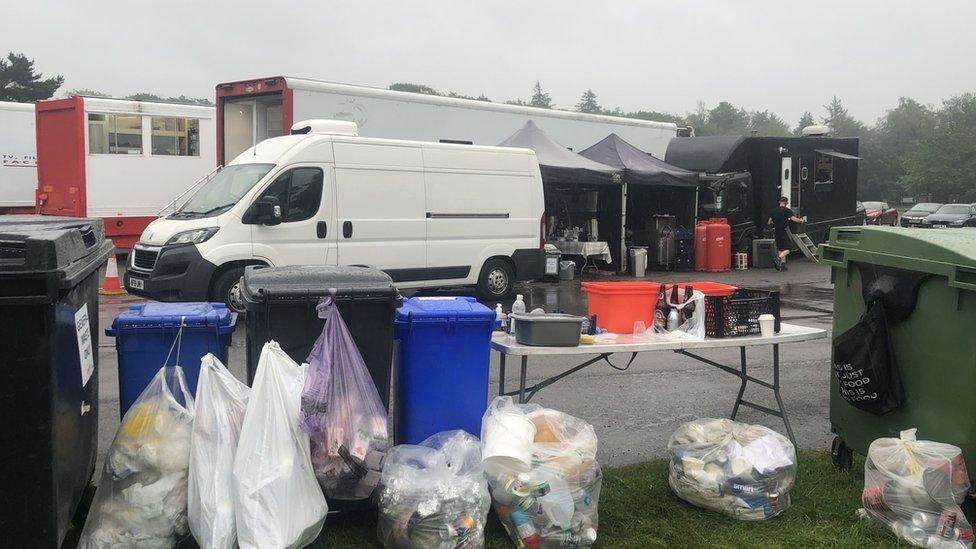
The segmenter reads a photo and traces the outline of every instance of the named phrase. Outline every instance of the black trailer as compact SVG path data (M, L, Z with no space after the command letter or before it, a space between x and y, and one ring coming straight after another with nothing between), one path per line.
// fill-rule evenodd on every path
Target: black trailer
M750 251L752 240L769 232L766 223L780 196L789 196L791 206L799 217L808 217L804 230L815 243L825 241L831 227L863 224L863 214L857 214L856 205L859 139L855 138L811 137L764 137L716 136L671 139L665 158L666 163L703 173L699 189L698 218L726 217L732 229L733 250Z

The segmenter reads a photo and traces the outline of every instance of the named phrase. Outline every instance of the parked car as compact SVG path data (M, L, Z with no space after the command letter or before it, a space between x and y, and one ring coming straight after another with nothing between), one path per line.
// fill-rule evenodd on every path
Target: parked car
M527 149L361 138L354 122L310 121L296 124L291 135L267 139L238 156L202 186L173 214L150 222L136 246L124 278L128 292L160 301L223 301L236 311L242 311L238 286L246 265L368 265L387 271L399 288L474 286L483 298L497 301L510 294L516 281L541 278L544 259L541 242L544 202L541 175L535 154Z
M936 212L926 217L922 223L922 227L969 227L976 226L976 206L969 204L945 204L939 208Z
M944 204L938 203L920 203L915 205L907 211L901 215L900 224L903 227L916 227L922 225L923 220L928 216L936 212Z
M887 202L873 201L865 201L863 204L865 208L866 218L866 223L870 225L885 225L896 226L898 223L898 213L896 209L890 207Z

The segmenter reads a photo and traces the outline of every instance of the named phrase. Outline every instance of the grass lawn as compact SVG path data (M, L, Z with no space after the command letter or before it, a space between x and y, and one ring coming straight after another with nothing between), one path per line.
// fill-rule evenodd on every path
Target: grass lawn
M663 460L604 471L604 481L599 508L600 518L598 547L754 547L759 548L790 547L904 547L877 524L858 521L855 513L860 506L860 495L863 485L863 458L855 457L854 467L846 472L835 470L826 451L804 451L800 453L797 482L791 493L792 506L780 516L765 522L740 522L722 515L693 507L674 496L667 483L668 462ZM356 516L330 517L314 547L378 547L375 512ZM486 546L492 548L509 548L513 546L493 513L489 517Z

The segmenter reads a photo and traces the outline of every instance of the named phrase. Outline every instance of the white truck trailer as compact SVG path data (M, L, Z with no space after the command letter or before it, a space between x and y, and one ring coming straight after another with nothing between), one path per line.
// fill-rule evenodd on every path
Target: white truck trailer
M156 215L192 184L215 171L215 144L214 107L76 96L68 99L37 102L37 208L41 214L104 218L106 233L120 250L129 250Z
M35 203L35 190L37 186L37 168L35 138L35 109L32 103L0 102L0 212L24 212L33 210Z
M231 161L239 154L264 139L288 134L295 121L307 119L329 119L356 122L360 136L437 142L485 145L497 145L531 120L563 146L579 151L614 133L642 150L663 158L669 142L678 133L676 124L430 95L288 77L276 76L218 84L216 88L217 114L217 163L222 165Z

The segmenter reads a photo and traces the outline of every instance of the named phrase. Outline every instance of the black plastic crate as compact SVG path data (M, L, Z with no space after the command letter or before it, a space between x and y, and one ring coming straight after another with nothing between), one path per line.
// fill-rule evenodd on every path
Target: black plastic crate
M772 314L775 318L774 330L777 334L780 330L780 296L778 291L773 291L746 289L737 289L728 297L714 296L706 296L706 336L714 338L734 337L760 333L759 316L763 314Z
M694 230L679 228L675 231L675 239L676 253L675 270L680 271L694 271Z

